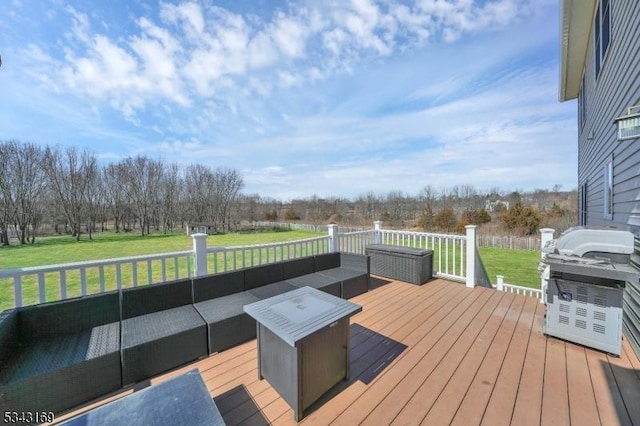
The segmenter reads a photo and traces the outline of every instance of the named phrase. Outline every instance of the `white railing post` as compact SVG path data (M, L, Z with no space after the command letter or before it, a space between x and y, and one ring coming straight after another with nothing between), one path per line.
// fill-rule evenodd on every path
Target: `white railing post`
M543 252L542 254L542 249L545 247L546 243L554 238L554 236L555 230L551 228L543 228L539 230L541 234L541 258L545 257Z
M467 265L466 272L466 287L472 288L475 287L475 277L476 235L476 225L465 225L466 233L466 261Z
M497 275L496 289L500 291L504 291L504 277L501 275Z
M329 252L340 252L340 245L338 229L338 224L328 224L329 247Z
M201 233L196 233L191 235L193 239L194 263L194 276L202 276L207 275L207 234Z
M555 230L551 228L542 228L540 230L541 236L541 258L544 258L545 255L542 250L545 246L547 242L552 240L554 236ZM541 278L540 288L542 292L541 303L546 303L546 290L548 282L548 271L543 271Z
M381 233L382 225L382 221L374 221L374 232L375 230L374 237L374 244L381 244L382 242L382 231Z

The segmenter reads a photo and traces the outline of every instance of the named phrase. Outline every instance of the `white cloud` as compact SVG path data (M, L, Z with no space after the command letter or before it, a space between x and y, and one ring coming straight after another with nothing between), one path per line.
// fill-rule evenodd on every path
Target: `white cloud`
M187 164L191 162L228 166L243 171L248 191L285 198L302 197L312 194L353 196L370 190L379 193L397 189L415 193L428 182L438 187L466 183L509 188L545 185L546 180L574 187L575 159L573 106L556 102L557 68L550 46L557 44L547 10L556 10L555 4L512 0L476 1L462 0L402 2L394 0L322 1L291 2L259 15L218 7L203 1L162 3L158 10L130 15L126 31L109 32L117 23L102 27L103 16L73 9L59 11L56 22L65 21L59 37L51 43L34 40L21 49L25 80L22 89L9 92L14 105L51 117L50 133L64 141L95 141L95 149L105 157L141 153ZM29 133L30 126L11 124L16 120L0 118L2 128L42 137L47 132ZM27 96L33 82L63 96ZM0 117L19 117L6 106L0 106ZM0 81L4 88L12 74L3 68Z

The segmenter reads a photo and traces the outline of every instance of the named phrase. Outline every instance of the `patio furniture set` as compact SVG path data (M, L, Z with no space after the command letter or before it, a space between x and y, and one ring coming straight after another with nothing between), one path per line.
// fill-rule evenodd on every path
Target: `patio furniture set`
M344 299L366 292L369 288L369 256L343 253L330 253L268 264L214 275L145 286L8 310L0 313L0 410L62 412L103 395L256 337L256 321L243 310L243 306L307 286Z

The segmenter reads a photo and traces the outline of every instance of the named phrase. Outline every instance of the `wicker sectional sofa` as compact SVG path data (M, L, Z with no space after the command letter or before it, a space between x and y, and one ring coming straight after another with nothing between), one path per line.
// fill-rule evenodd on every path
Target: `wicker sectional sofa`
M256 337L256 323L243 310L244 305L300 287L311 286L336 296L350 298L369 290L370 257L343 253L328 253L196 278L125 289L120 292L112 292L8 310L0 313L0 411L51 411L59 413L105 394L206 356L235 346Z

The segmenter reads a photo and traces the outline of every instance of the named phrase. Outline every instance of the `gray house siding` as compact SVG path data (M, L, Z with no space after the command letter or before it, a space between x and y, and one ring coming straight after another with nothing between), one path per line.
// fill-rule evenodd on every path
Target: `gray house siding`
M640 1L611 1L611 36L610 43L597 79L595 75L595 48L593 26L586 61L580 103L586 109L585 120L579 124L578 169L578 185L586 184L586 212L579 213L586 216L586 225L601 226L612 226L633 232L636 237L636 265L640 267L640 140L617 141L617 128L614 122L615 118L624 115L629 106L640 104ZM625 290L624 303L624 324L625 334L640 357L640 285L636 283ZM605 163L613 157L613 207L611 219L605 218Z
M640 237L640 140L617 142L617 129L614 122L615 118L624 114L629 106L640 103L640 19L640 2L615 1L611 2L611 41L597 81L595 75L595 54L593 33L590 37L589 50L586 60L583 94L586 111L584 123L579 128L578 165L578 176L579 184L587 183L587 221L588 225L613 226L630 230ZM613 218L608 220L604 216L605 193L604 186L604 165L609 157L613 155Z

